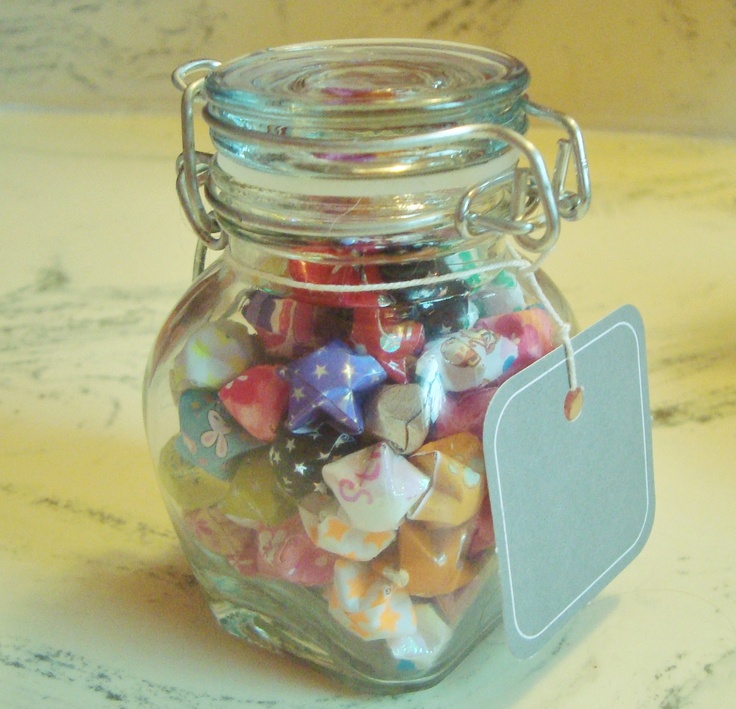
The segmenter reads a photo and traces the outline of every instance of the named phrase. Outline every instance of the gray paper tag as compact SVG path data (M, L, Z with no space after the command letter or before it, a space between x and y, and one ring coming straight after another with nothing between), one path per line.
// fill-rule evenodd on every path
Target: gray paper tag
M652 469L651 430L643 323L636 308L626 305L573 338L577 375L584 394L582 409L575 420L567 420L562 406L569 388L563 348L559 348L515 375L500 387L491 402L484 423L484 448L503 594L505 632L510 650L518 657L531 657L572 615L595 596L638 554L649 536L654 517L654 491Z

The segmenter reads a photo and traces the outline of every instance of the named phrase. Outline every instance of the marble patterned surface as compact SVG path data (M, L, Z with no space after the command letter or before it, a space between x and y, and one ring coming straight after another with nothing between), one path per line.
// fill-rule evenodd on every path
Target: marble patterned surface
M515 660L499 634L489 637L445 682L430 690L401 697L373 698L352 695L293 661L254 650L218 630L210 618L173 534L154 480L141 422L140 384L150 344L160 323L188 282L193 240L174 197L172 163L178 141L176 120L147 117L77 117L7 114L1 116L3 255L0 266L0 705L12 709L84 707L296 707L335 709L364 706L438 709L453 705L526 709L727 707L736 688L736 474L736 247L736 146L732 143L601 133L588 134L595 203L584 221L566 226L548 270L566 292L584 326L626 301L638 305L647 326L653 417L657 514L651 539L640 556L531 661ZM541 145L552 144L551 135L541 133Z

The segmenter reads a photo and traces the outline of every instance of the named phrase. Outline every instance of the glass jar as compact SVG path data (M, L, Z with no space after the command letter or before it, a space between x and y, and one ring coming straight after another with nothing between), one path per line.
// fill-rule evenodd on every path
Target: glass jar
M492 520L485 478L482 432L485 409L500 383L569 338L572 319L566 300L538 268L557 240L560 220L582 217L590 198L582 135L573 121L527 100L528 71L517 59L485 49L445 42L376 40L295 45L258 52L223 65L208 60L189 63L175 72L174 81L182 90L183 152L179 159L177 190L199 239L194 281L168 318L153 348L145 383L145 425L166 505L187 557L217 620L226 630L258 646L299 656L353 685L384 693L434 685L501 621L501 609ZM525 137L529 114L550 120L565 131L551 178L536 148ZM192 121L197 103L210 127L215 156L196 151ZM204 270L206 249L222 250L222 256ZM568 163L575 168L575 190L566 189Z

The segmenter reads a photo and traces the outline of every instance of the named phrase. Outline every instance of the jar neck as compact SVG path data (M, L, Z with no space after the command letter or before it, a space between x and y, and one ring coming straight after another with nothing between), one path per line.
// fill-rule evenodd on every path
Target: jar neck
M461 200L474 185L487 182L498 182L498 188L485 192L482 205L484 212L508 215L511 179L518 160L518 153L510 148L500 156L481 164L437 173L388 178L346 180L325 178L311 179L305 174L300 177L268 174L253 170L226 156L218 155L210 170L206 187L208 199L214 207L217 220L233 241L246 240L274 248L294 248L315 246L377 252L424 248L451 250L468 246L455 227L456 213Z
M515 271L527 264L509 247L505 239L483 239L471 244L446 236L443 242L441 233L433 232L434 242L425 234L425 240L401 244L395 243L367 242L353 245L317 242L304 243L295 249L291 244L271 245L243 238L230 239L227 249L228 262L241 279L256 288L282 296L316 302L331 301L330 294L339 295L339 301L349 303L353 307L393 307L421 302L427 305L443 299L469 295L476 290L481 290L505 269Z

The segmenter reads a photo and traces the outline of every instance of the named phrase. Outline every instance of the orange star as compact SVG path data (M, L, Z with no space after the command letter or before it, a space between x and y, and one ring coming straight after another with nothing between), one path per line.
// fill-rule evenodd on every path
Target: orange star
M380 549L384 547L387 543L393 539L394 535L393 531L386 531L382 532L369 532L364 535L363 540L365 544L371 544Z
M396 631L397 623L401 618L401 614L393 610L388 603L387 603L384 609L379 616L379 629L386 631L392 632L392 633Z
M364 596L368 587L365 576L359 575L347 582L348 590L348 598L360 598Z
M327 522L327 528L325 532L325 536L339 542L348 530L347 525L335 517L330 517Z

